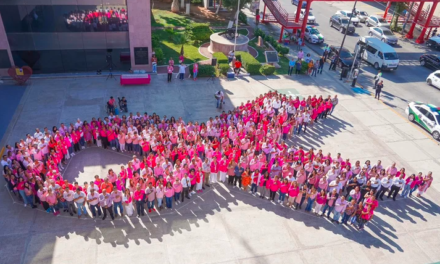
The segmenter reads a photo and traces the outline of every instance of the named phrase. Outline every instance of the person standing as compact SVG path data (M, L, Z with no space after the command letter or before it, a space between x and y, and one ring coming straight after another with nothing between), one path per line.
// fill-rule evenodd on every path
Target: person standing
M191 180L188 176L188 174L185 174L184 179L183 177L181 181L183 189L182 200L180 201L184 202L184 198L190 199L189 194L189 190L191 186Z
M338 101L337 95L335 95L334 98L331 99L332 107L329 114L331 115L335 108L338 103L339 99Z
M145 190L145 199L147 203L147 208L149 213L153 212L151 211L157 211L154 209L154 205L156 197L156 190L153 186L152 182L149 182L148 186ZM143 205L142 207L142 216L143 214Z
M171 82L172 78L172 74L174 70L174 65L173 67L170 63L167 67L167 82Z
M336 60L337 56L336 55L331 58L331 62L329 68L329 70L334 70L336 65Z
M318 68L320 64L320 60L315 60L317 61L313 64L311 76L312 76L316 77L318 70Z
M400 175L400 177L395 177L393 180L392 185L387 197L390 198L391 198L392 195L394 201L396 201L396 197L399 191L402 190L402 189L405 184L404 175Z
M289 62L289 64L288 75L291 76L293 71L295 67L295 62L293 57L292 56Z
M355 87L357 80L359 72L359 71L358 69L354 69L353 74L353 80L351 86L351 87Z
M300 49L297 55L298 59L299 59L303 60L304 58L304 51L303 53L302 49Z
M260 19L260 15L258 12L256 15L256 19L255 17L256 21L255 22L257 27L258 27Z
M113 202L114 208L114 213L117 218L118 214L118 207L121 218L122 217L124 216L123 212L122 199L123 198L122 191L118 190L116 186L115 188L114 186L113 191L111 194Z
M84 192L80 189L82 188L77 188L75 192L73 201L76 203L78 211L78 219L82 218L81 217L81 214L87 215L87 212L85 207L84 204L86 196Z
M179 79L183 81L184 79L184 77L186 69L186 65L184 65L183 60L179 66Z
M326 60L324 56L322 56L319 60L319 64L318 71L321 75L322 74L323 68Z
M102 214L101 209L99 205L99 193L94 191L96 190L93 188L91 188L90 191L87 196L87 201L89 205L89 207L92 213L92 216L95 217L98 215L98 217L101 217Z
M111 194L107 193L107 189L103 189L99 199L100 203L100 205L103 209L104 213L102 220L105 220L107 216L107 210L110 215L112 219L113 220L114 220L113 207L113 198Z
M234 64L234 72L237 77L238 75L240 72L240 71L242 64L239 60L236 60Z
M157 73L157 56L156 58L155 54L153 54L151 59L152 65L152 67L153 73Z
M302 65L302 61L299 57L295 64L295 74L300 74L301 72Z
M63 197L65 200L67 204L68 209L71 216L73 216L74 213L76 213L75 206L74 208L74 203L73 198L74 200L74 194L75 194L71 189L70 191L69 187L65 187L65 191L63 193Z
M383 81L380 81L377 85L376 87L375 98L377 98L377 100L380 100L380 94L383 88Z
M373 89L376 89L377 85L381 79L382 75L382 72L379 70L377 74L375 75L374 79L375 81Z
M235 174L233 187L234 189L237 185L238 182L239 186L240 190L242 187L242 174L244 173L245 169L243 166L243 163L239 163L241 164L236 164L234 168L234 174Z
M135 190L133 196L134 201L135 201L137 213L137 217L144 216L144 206L143 208L144 202L144 193L141 189L141 187L142 186L138 185Z
M301 51L302 42L302 38L300 37L298 37L298 43L297 50Z
M197 77L199 66L197 62L195 62L193 66L193 79L194 81L197 80Z

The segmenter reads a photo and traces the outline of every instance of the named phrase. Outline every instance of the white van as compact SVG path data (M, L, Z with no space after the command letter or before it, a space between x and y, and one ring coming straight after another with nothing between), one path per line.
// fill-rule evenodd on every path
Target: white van
M357 52L361 45L362 46L366 47L361 55L361 58L371 64L377 69L388 70L392 71L398 69L399 60L398 56L394 48L378 39L373 37L361 37L356 47L355 52Z

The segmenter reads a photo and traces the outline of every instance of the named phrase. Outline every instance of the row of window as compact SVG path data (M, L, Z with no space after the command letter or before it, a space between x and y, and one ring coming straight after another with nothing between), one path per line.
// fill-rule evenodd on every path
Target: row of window
M130 70L130 54L129 49L114 49L109 52L110 50L103 49L95 50L88 50L82 49L80 50L42 50L14 51L12 52L13 58L16 66L21 67L26 65L32 68L34 73L50 73L73 72L83 72L87 71L92 72L102 70L104 74L111 67L113 70L126 71ZM112 64L108 64L106 57L110 53L112 57Z
M128 31L128 13L126 5L105 5L100 4L96 5L0 5L0 13L7 33L28 32L111 32Z

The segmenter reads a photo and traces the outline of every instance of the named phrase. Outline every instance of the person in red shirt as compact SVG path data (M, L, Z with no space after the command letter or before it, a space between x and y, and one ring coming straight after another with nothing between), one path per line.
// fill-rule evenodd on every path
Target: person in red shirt
M234 72L237 76L240 72L240 71L242 64L239 60L236 60L234 64Z

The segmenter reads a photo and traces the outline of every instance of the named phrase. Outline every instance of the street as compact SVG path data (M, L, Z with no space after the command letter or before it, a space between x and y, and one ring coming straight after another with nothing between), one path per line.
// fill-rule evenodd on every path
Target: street
M383 98L384 102L401 114L405 115L404 111L409 101L419 101L436 105L440 105L440 90L426 84L426 77L435 70L420 66L419 60L420 56L427 53L432 54L439 54L439 52L432 50L424 45L415 44L414 40L408 40L401 38L398 43L394 47L399 56L399 68L393 72L384 72L382 77L384 81ZM316 27L324 35L325 41L322 45L316 44L306 43L307 46L318 54L321 55L326 44L331 45L340 46L344 35L336 29L329 26L329 18L339 10L352 10L354 2L312 2L311 6L311 10L316 19ZM371 66L362 61L362 70L357 82L367 89L373 92L372 85L374 75L378 72ZM344 46L353 52L356 44L360 36L367 36L369 29L365 24L360 23L356 28L356 33L353 35L347 35ZM370 15L374 15L379 13L383 13L384 5L381 11L382 3L370 2L358 2L356 8L359 11L365 11ZM290 0L279 0L282 6L286 9L289 14L293 14L296 10L297 6L292 4ZM276 24L272 24L274 28L279 26Z

